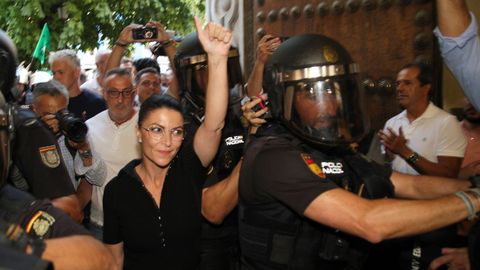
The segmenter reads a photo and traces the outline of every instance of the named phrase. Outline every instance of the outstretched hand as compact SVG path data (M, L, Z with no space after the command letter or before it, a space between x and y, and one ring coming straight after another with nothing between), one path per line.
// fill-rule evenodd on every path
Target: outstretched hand
M200 20L196 17L194 17L196 29L197 29L197 35L201 44L208 55L212 56L216 55L221 56L227 56L230 48L232 36L231 32L227 29L220 25L212 22L209 22L206 26L202 28Z

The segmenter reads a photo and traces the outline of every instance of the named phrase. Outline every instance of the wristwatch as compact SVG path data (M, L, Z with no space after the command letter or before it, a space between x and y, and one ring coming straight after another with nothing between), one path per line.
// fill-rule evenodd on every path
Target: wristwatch
M78 150L79 156L83 159L92 158L92 153L90 149L88 150Z
M414 151L411 155L406 158L406 161L411 164L413 164L417 162L419 158L419 154L415 152Z

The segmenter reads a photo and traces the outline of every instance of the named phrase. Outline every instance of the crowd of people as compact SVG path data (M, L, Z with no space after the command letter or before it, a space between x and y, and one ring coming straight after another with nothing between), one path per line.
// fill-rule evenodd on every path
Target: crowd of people
M253 69L245 83L239 60L239 51L232 45L232 33L221 25L209 22L205 26L195 17L196 30L177 44L159 22L151 21L144 25L130 24L122 30L111 50L99 51L96 57L97 70L93 78L81 84L80 62L74 50L61 50L51 53L49 61L53 79L32 86L29 102L13 97L11 90L17 66L14 46L6 34L0 31L0 62L6 68L0 75L0 85L3 96L0 113L0 147L2 174L0 185L0 266L10 269L98 269L188 269L211 270L272 269L480 269L480 225L476 214L480 211L480 120L479 67L480 47L476 20L463 0L437 0L438 26L435 30L445 62L459 81L466 96L462 123L430 101L434 80L432 67L425 63L406 63L396 74L396 98L403 111L387 121L377 135L384 155L383 165L374 161L355 147L370 132L357 65L343 46L333 39L319 34L296 35L286 40L268 34L259 39ZM154 57L127 61L125 51L134 42L156 42L154 53L161 48L169 59L174 75L166 84ZM139 29L155 29L154 38L138 38L135 33Z

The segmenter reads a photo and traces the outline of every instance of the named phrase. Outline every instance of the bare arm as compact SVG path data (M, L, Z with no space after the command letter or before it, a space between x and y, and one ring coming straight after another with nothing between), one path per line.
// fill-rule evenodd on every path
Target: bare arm
M228 215L237 204L238 200L238 183L240 170L242 162L241 160L227 178L209 187L203 189L202 200L202 213L205 218L209 221L215 224L219 224L223 222L224 218Z
M134 42L132 35L132 29L140 27L142 25L134 24L130 24L123 29L119 35L115 44L112 50L111 54L109 58L106 66L105 73L114 68L116 68L120 66L121 60L125 52L126 48L129 44Z
M437 156L438 162L433 162L419 155L418 159L414 164L410 163L408 164L421 174L454 178L458 176L462 160L462 158L449 156ZM379 130L378 135L383 145L391 152L406 160L415 152L407 146L407 141L403 134L402 128L399 128L398 134L390 128L387 128L387 131Z
M467 208L462 200L456 196L452 195L433 200L401 200L389 199L367 200L341 189L334 189L321 194L311 202L304 212L305 216L315 221L340 230L360 237L374 243L387 239L421 233L433 230L465 219L468 215ZM474 198L475 209L480 209L480 201Z
M469 25L471 20L467 5L465 0L437 0L436 2L438 21L438 26L441 33L445 36L452 37L456 37L463 33Z
M281 42L278 37L274 38L273 36L269 35L265 35L260 39L257 47L256 58L253 69L251 73L247 82L247 96L256 96L260 94L262 89L263 75L265 64L268 60L271 54L280 46Z
M82 209L86 208L85 207L91 199L92 191L92 186L86 179L82 178L76 192L77 199L78 199L81 210Z
M199 39L208 56L208 82L206 94L205 109L205 119L197 130L194 140L194 148L202 163L206 167L213 159L218 149L220 139L228 104L227 62L232 35L230 31L215 23L209 23L203 30L197 17L195 22Z
M60 209L70 216L75 222L80 223L82 223L81 222L83 218L83 212L80 204L79 199L76 194L72 194L72 195L65 196L53 199L51 201L54 206Z
M53 262L55 269L62 270L62 269L71 270L89 270L87 269L97 270L106 269L110 270L121 269L116 263L111 253L102 243L90 236L71 236L69 237L65 237L45 240L46 248L43 254L42 258Z
M119 267L121 269L123 269L124 259L124 246L123 242L119 242L121 243L111 245L109 244L105 244L105 245L109 251L110 251L113 256L116 263Z
M468 180L464 180L447 178L421 175L420 176L405 174L393 171L390 179L395 187L395 196L400 198L417 199L431 199L450 194L458 191L467 190L471 184Z

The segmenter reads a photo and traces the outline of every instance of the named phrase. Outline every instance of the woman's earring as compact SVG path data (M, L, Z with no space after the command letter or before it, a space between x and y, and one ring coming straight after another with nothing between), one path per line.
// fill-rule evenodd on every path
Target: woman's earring
M142 139L140 138L138 138L138 142L141 143L142 143Z

